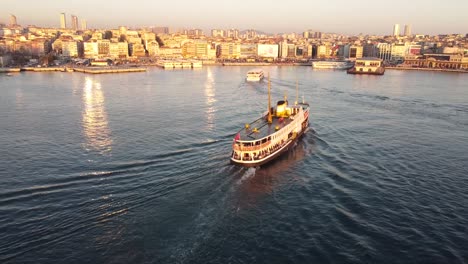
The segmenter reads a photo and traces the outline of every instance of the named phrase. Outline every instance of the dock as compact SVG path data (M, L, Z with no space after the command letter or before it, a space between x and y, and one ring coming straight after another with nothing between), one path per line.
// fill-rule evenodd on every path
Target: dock
M19 71L47 72L57 71L62 72L75 72L73 71L92 74L119 73L136 72L143 72L148 69L141 67L117 67L109 66L107 67L24 67L18 70Z
M19 68L0 68L0 73L8 73L19 72L22 70Z

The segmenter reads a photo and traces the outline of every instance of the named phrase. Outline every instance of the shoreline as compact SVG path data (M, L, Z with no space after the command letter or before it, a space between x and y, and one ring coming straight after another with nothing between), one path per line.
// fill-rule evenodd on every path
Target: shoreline
M147 67L160 67L157 65L140 65L136 67L120 67L116 66L98 67L28 67L4 68L0 68L0 73L16 73L24 71L41 72L51 72L55 71L64 72L77 72L93 74L119 73L143 72L147 71ZM207 66L252 66L250 67L259 66L312 66L308 63L244 63L228 62L224 63L220 62L209 62L202 65ZM393 67L385 67L385 69L394 70L426 71L441 72L468 73L468 70L456 69L447 69L427 68Z
M447 69L429 68L421 68L403 67L385 67L385 69L394 70L403 70L422 71L426 71L443 72L447 72L464 73L468 73L468 70L454 69Z

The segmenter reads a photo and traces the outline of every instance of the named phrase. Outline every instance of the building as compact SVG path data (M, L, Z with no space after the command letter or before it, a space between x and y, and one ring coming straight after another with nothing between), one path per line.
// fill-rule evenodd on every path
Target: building
M81 22L81 29L83 30L87 30L87 21L84 19L82 19Z
M409 45L406 43L394 43L396 44L392 44L391 51L391 56L390 60L395 61L403 61L405 56L408 54L408 49Z
M112 42L110 43L109 44L109 57L113 59L123 59L127 58L129 54L128 43L126 42Z
M79 54L78 43L75 41L70 41L66 40L68 41L62 41L62 55L66 57L73 57L75 58L79 56Z
M99 58L104 58L108 56L109 56L109 52L110 40L104 39L102 39L97 41L98 50L98 54Z
M211 32L211 36L216 38L217 37L224 37L224 30L220 29L212 29Z
M279 53L280 51L279 57L285 59L283 58L287 58L288 54L288 44L286 39L282 42L280 42L280 46Z
M393 28L393 36L400 36L400 26L399 24L395 24Z
M146 46L146 50L147 50L149 56L158 56L159 54L159 45L157 41L156 40L152 40L148 42L147 42Z
M73 30L78 30L78 17L74 15L71 15L72 27Z
M461 69L468 70L468 57L466 57L462 54L425 54L423 55L411 55L405 56L405 60L403 65L407 67L427 68L444 69Z
M361 46L352 45L349 49L349 56L346 58L352 59L350 60L355 60L363 57L363 47Z
M98 43L96 42L84 42L84 52L83 57L86 58L93 58L93 59L98 57Z
M11 14L10 15L10 26L15 27L13 26L17 26L17 19L15 15Z
M378 51L377 47L373 44L369 43L367 43L363 45L363 57L378 57Z
M228 59L236 59L240 58L241 51L241 47L240 43L228 42L224 43L222 43L217 46L219 47L217 47L219 51L218 54L219 54L219 58Z
M65 13L61 13L60 16L60 27L61 29L65 29L66 27L66 20Z
M169 34L169 28L167 27L154 27L153 29L152 27L152 32L156 34Z
M277 59L279 54L279 48L278 44L258 44L257 47L257 56L260 58L266 58L273 59ZM294 49L294 55L296 51Z
M322 44L317 46L317 57L322 59L325 58L329 58L331 54L331 47L330 45Z
M404 32L404 36L411 36L411 25L405 25Z
M238 39L239 37L239 30L237 29L230 29L226 31L224 36L229 38Z
M388 43L378 43L377 46L378 58L382 59L384 61L389 61L391 58L392 44Z
M240 57L248 59L249 58L253 59L257 57L257 44L253 43L241 43L241 52Z

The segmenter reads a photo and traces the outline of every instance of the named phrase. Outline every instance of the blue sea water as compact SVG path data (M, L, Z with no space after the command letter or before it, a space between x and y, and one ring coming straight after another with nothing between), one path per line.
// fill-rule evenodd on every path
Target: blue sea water
M205 66L195 70L166 70L151 68L142 73L91 75L76 73L19 73L12 76L0 75L0 263L468 263L468 74L387 70L384 76L348 75L342 71L314 70L310 67L288 66L263 68L270 75L273 100L281 100L285 95L294 102L297 84L302 97L311 104L310 130L293 149L271 164L257 168L241 168L229 164L232 140L236 132L267 109L267 81L251 83L245 81L246 67Z

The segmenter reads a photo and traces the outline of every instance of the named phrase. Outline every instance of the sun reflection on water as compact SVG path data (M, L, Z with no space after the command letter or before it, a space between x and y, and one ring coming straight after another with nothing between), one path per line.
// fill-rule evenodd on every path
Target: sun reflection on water
M86 77L83 92L83 103L84 105L82 113L82 123L83 133L86 139L85 146L86 150L90 151L92 150L97 151L101 154L109 154L112 148L112 140L110 131L108 126L107 115L104 105L104 95L101 89L101 84L97 81L90 77Z
M206 111L207 125L210 130L214 128L214 124L215 110L214 103L217 101L215 97L214 79L213 74L210 68L208 68L207 72L207 76L205 84L205 91L204 89L206 100Z

